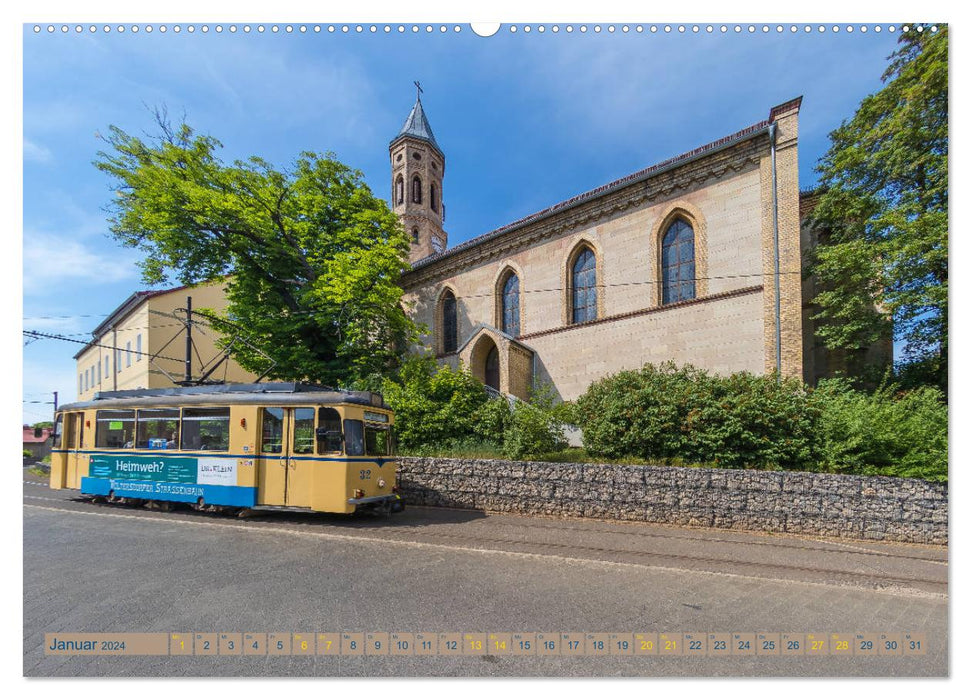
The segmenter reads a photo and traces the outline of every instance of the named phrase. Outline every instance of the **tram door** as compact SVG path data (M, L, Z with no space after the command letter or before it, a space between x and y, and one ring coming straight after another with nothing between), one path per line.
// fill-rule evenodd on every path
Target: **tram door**
M84 416L83 412L73 412L66 414L63 441L66 451L66 480L65 487L73 489L80 489L79 464L81 457L79 451L83 448Z
M261 457L263 472L260 479L260 504L283 505L297 507L310 507L312 497L314 461L306 458L313 456L315 443L315 409L310 407L269 407L261 409Z

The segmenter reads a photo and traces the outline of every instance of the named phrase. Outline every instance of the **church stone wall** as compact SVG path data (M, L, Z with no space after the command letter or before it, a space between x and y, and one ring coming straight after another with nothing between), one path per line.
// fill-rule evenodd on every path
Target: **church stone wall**
M535 368L538 382L551 382L562 399L577 398L593 380L622 369L673 360L724 373L745 370L760 373L765 370L762 292L762 185L759 165L750 163L688 190L677 191L553 236L443 275L411 288L405 300L412 303L412 317L431 331L422 341L441 356L440 330L436 312L438 300L447 286L457 297L458 342L460 347L480 323L493 323L497 316L496 282L508 265L520 276L521 341L537 353ZM698 282L698 293L710 296L674 306L659 306L659 238L672 214L686 217L695 229L699 277L711 278ZM570 325L568 265L572 254L583 244L592 248L597 256L599 320L591 324Z
M763 324L761 314L761 287L755 287L748 290L705 301L687 303L682 306L658 309L626 317L574 327L523 340L537 353L536 380L540 383L551 383L562 400L575 400L598 378L627 369L637 369L648 363L658 364L673 359L679 364L689 364L722 374L744 371L760 374L762 369Z

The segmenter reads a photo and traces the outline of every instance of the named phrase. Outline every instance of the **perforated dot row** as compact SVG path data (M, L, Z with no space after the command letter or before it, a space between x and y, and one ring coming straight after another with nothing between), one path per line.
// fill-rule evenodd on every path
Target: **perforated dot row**
M40 25L33 25L33 33L40 33L46 29L47 33L61 32L90 33L102 32L107 33L143 32L176 33L186 32L217 33L229 32L256 33L356 33L403 33L407 32L416 33L445 33L451 31L457 33L464 30L458 25L277 25L190 25L79 25L50 25L44 27Z
M857 31L864 33L871 31L879 33L885 30L892 33L899 31L905 33L914 30L922 33L925 27L919 26L913 28L908 25L899 26L895 25L829 25L652 25L553 25L523 26L511 25L506 29L513 34L519 31L527 33L534 31L541 33L548 31L555 33L562 31L569 33L577 32L610 33L628 33L632 32L639 33L750 33L819 33L844 31L850 33ZM938 32L937 25L929 27L931 32Z
M252 25L119 25L50 25L33 25L33 33L70 33L100 33L174 32L229 33L322 33L414 33L458 33L464 30L457 25ZM798 33L881 32L885 30L891 33L912 31L923 32L925 27L866 25L703 25L549 25L513 25L506 27L509 33L579 32L610 33L697 33ZM936 25L929 28L931 32L939 31Z

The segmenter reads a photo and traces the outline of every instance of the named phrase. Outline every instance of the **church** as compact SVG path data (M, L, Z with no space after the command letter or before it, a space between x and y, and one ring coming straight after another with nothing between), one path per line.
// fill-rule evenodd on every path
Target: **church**
M495 391L526 399L538 385L551 386L558 399L575 400L594 380L619 371L671 360L722 374L743 371L759 374L776 372L812 383L829 370L832 358L814 339L811 305L812 280L803 280L805 254L814 235L802 224L814 200L813 193L800 194L798 172L798 123L802 97L771 107L766 118L724 137L581 194L450 248L444 222L446 154L435 138L419 96L403 126L389 146L393 208L411 237L410 268L401 281L411 318L428 329L421 343L443 363L462 365Z

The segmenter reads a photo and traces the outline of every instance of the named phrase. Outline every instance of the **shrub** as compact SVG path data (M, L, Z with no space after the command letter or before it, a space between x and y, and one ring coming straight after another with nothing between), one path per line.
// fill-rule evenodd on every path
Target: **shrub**
M403 363L397 379L384 381L381 387L386 401L395 412L396 435L402 450L417 455L501 453L514 459L562 449L565 445L562 425L569 414L569 406L555 403L552 392L546 386L534 392L529 403L517 401L511 406L506 398L490 398L483 384L461 366L457 371L446 365L440 367L431 356L413 356Z
M404 361L397 380L386 380L382 386L386 402L395 412L395 430L399 444L405 451L431 445L443 445L456 440L467 440L477 437L477 411L490 400L484 386L461 367L457 371L446 365L438 367L433 357L415 356Z
M512 408L509 422L504 436L503 451L506 456L512 459L520 459L531 456L536 456L561 450L566 446L562 416L566 411L557 407L551 388L543 386L533 391L529 403L517 401Z
M869 393L854 389L847 380L823 380L814 391L798 380L738 373L723 378L689 366L647 365L640 370L620 372L594 383L577 402L574 412L583 430L585 450L592 456L614 460L628 458L669 464L682 462L734 468L745 467L873 474L940 480L947 480L947 406L940 391L930 386L904 392L894 385Z
M845 379L821 380L813 396L813 403L817 405L820 414L818 435L822 460L829 471L918 478L934 481L947 481L948 409L940 390L927 386L908 391L900 391L897 385L883 386L871 394L854 390Z
M646 365L642 370L621 372L594 383L577 402L576 414L583 430L585 447L590 454L614 459L626 456L669 463L674 460L709 463L718 466L800 469L810 467L815 456L812 432L814 410L808 404L808 394L797 380L778 381L775 377L740 373L725 377L716 376L690 366L677 367L671 362L660 366Z

